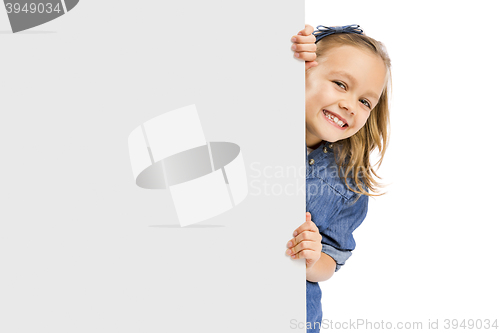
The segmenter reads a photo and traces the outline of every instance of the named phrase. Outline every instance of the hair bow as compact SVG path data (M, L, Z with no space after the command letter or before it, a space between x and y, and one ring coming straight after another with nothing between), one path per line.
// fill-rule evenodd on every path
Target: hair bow
M326 27L322 25L319 25L313 33L313 34L316 38L316 43L323 38L327 36L332 34L347 33L353 33L357 34L364 35L363 31L360 27L359 25L333 26L335 27Z

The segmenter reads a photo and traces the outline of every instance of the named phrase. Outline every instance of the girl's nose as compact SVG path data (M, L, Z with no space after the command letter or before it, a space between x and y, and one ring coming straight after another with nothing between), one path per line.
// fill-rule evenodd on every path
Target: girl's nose
M346 100L343 100L339 102L339 106L343 109L344 109L349 113L353 115L355 115L354 108L352 102L350 102Z

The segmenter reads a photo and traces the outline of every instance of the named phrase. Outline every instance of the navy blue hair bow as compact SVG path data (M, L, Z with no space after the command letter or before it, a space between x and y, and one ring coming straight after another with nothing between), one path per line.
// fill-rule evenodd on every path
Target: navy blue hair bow
M362 35L364 34L362 29L361 29L359 25L333 26L335 27L326 27L322 25L319 25L313 33L313 34L316 38L316 43L323 38L327 36L332 34L345 33L354 33Z

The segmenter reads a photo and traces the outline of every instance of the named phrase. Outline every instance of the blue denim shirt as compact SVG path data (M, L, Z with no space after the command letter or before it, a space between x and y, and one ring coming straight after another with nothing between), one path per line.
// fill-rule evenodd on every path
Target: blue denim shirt
M363 222L367 213L369 196L359 195L349 190L343 180L334 159L334 155L330 143L323 141L320 146L308 155L306 145L306 211L311 212L311 219L317 226L322 237L322 251L333 258L337 262L335 273L342 267L350 256L356 245L352 232ZM307 330L308 333L318 333L322 319L321 290L318 283L306 281L307 321L312 328ZM356 190L355 182L352 178L348 178L349 186ZM334 318L326 318L332 320Z

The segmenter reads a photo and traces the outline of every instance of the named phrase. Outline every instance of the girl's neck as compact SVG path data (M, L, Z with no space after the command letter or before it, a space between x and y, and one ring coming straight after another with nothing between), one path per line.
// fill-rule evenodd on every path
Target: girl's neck
M308 132L306 127L305 140L306 138L306 146L314 150L315 149L319 147L323 142L324 140Z
M314 150L320 146L323 142L323 140L311 142L308 142L307 137L306 140L306 145L307 147L312 149Z

